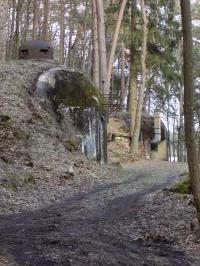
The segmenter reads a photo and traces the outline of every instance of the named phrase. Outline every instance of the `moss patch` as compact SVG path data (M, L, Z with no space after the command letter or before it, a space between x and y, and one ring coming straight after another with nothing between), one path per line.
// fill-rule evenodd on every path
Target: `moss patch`
M7 184L0 184L0 187L5 188L3 189L9 190L15 192L19 189L18 188L16 184L14 183L9 183Z
M36 181L34 176L30 174L31 175L29 175L25 177L24 177L23 181L23 185L36 184Z
M1 179L0 187L4 188L8 190L14 191L14 192L25 186L35 185L36 184L36 180L34 176L32 174L28 174L23 176L14 174L15 173L7 173L6 177L2 180Z
M14 137L19 140L28 140L30 138L30 134L20 129L16 129L13 133Z
M78 145L76 141L72 139L67 140L64 144L65 148L71 152L76 151L74 150L78 150Z
M11 118L7 115L1 114L0 112L0 124L4 124L8 122Z
M190 194L191 192L191 177L190 179L189 175L186 177L181 181L176 184L171 188L168 190L171 192L183 194Z
M99 91L82 73L78 72L73 72L65 70L61 70L57 73L56 78L56 82L54 91L56 98L57 102L63 102L66 106L71 107L77 106L78 107L84 107L97 106L99 110L99 111L103 112L105 107L104 101L103 97Z
M5 115L1 115L0 113L0 129L2 129L9 128L11 123L10 124L10 120L11 118Z

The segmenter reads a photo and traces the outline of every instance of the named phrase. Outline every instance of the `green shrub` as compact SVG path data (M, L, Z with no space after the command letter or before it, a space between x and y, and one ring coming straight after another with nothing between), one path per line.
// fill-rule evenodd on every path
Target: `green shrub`
M183 194L190 194L191 192L191 179L189 175L187 176L182 180L176 184L171 188L170 187L169 191L172 192Z

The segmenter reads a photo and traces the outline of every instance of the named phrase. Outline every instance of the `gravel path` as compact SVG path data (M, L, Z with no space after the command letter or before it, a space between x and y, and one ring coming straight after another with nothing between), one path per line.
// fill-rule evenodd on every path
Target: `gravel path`
M2 214L0 218L0 241L1 245L0 258L0 265L29 265L33 266L72 265L76 266L83 265L128 265L145 266L179 265L183 266L190 265L200 265L200 243L198 243L198 232L191 231L191 223L195 215L195 210L191 203L191 197L176 195L162 190L176 181L186 172L186 166L182 164L162 162L156 163L145 161L130 165L108 166L109 170L102 171L101 175L96 176L92 186L86 191L77 193L58 202L46 205L42 209L24 210L19 213Z

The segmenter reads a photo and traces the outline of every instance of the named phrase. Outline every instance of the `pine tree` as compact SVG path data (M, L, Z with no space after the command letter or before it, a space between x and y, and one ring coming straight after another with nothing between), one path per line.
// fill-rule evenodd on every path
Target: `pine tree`
M183 57L184 63L183 67L184 83L184 105L185 127L185 135L186 141L188 162L190 174L192 182L192 189L197 210L200 214L200 172L195 145L194 126L193 100L194 93L193 80L193 73L192 50L193 52L192 43L192 32L191 19L190 0L181 0L182 27L183 35Z

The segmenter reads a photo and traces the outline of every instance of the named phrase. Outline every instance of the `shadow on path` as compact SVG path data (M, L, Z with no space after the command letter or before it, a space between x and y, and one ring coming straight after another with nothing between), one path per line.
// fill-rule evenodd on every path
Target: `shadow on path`
M53 204L43 209L32 211L25 211L19 214L11 215L0 215L0 231L1 255L13 257L17 265L21 266L25 265L36 266L67 265L89 265L93 266L98 265L149 265L176 265L189 266L187 259L182 251L176 250L171 243L146 243L143 241L136 241L132 239L131 232L125 230L121 231L121 225L127 217L131 220L134 220L134 211L130 212L130 209L136 211L145 204L145 196L164 187L172 182L173 176L168 177L165 183L150 186L135 193L127 194L111 199L108 198L104 206L97 203L101 200L99 196L103 192L116 189L120 186L125 186L138 180L145 177L143 174L138 176L129 178L119 183L100 185L96 187L87 193L81 193L58 204ZM156 264L154 257L162 259L166 264ZM92 204L85 204L85 201L92 202Z

